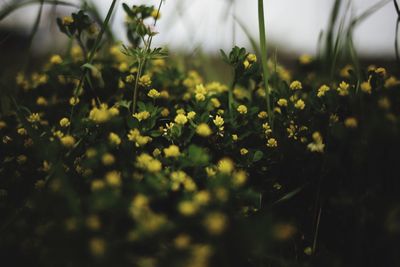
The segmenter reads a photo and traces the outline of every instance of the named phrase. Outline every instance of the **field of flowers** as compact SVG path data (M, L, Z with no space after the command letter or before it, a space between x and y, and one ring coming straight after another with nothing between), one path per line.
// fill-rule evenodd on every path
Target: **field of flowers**
M196 70L178 68L164 49L151 47L154 33L149 25L156 25L162 6L124 6L127 17L126 28L130 44L116 44L108 39L107 26L117 1L111 1L112 5L103 25L96 24L90 14L82 10L57 20L60 30L71 39L67 54L51 56L43 67L32 73L21 72L15 79L16 94L6 97L13 109L0 113L0 251L2 266L182 266L189 267L212 266L313 266L318 267L373 266L400 267L399 245L400 231L400 178L398 166L400 146L400 79L385 67L357 65L352 52L348 63L336 57L339 48L332 44L332 34L327 33L325 53L320 57L302 56L291 71L266 55L263 7L260 0L260 49L250 52L236 46L229 52L221 52L221 58L231 67L233 79L229 85L206 79Z

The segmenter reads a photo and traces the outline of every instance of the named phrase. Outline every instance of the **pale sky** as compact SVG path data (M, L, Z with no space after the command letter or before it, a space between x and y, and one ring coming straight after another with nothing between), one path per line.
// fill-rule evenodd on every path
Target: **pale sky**
M233 0L166 0L161 11L163 16L157 28L160 33L155 39L155 45L166 45L172 48L179 48L191 51L197 48L216 53L220 48L229 49L233 45L232 24L234 15L245 24L255 38L258 38L257 0L235 0L235 10L228 10L229 3ZM267 38L285 50L296 54L307 53L315 53L319 34L326 26L333 0L265 0L267 32ZM386 6L367 19L355 32L355 43L360 53L375 56L394 56L394 38L396 18L396 13L391 0ZM120 39L124 41L123 26L124 17L121 5L124 1L130 5L144 3L158 5L159 0L119 0L119 7L114 23L114 27ZM25 26L32 25L35 15L35 8L28 8L0 23L11 24L18 23ZM352 0L352 14L358 15L380 0ZM236 26L235 43L240 46L248 46L249 42L239 26ZM104 15L112 1L109 0L94 0L99 6ZM0 4L5 2L13 0L0 0Z

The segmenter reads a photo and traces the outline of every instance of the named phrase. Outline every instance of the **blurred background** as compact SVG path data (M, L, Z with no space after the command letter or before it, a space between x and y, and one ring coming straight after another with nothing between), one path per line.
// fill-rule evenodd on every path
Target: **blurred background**
M234 44L250 47L248 38L238 22L242 23L254 38L258 37L257 6L257 0L165 0L162 9L162 19L157 28L160 34L155 38L155 45L166 46L173 50L191 53L198 51L209 53L217 53L220 48L229 50ZM295 56L306 53L315 54L317 50L318 38L321 31L327 27L329 16L334 0L265 0L268 39L271 45L278 48L278 53L291 56ZM354 37L356 46L361 57L378 58L394 58L395 54L394 49L395 30L397 15L392 1L388 0L385 5L367 19L356 29ZM0 29L1 35L0 44L8 43L9 46L15 47L24 44L18 44L18 38L27 38L34 24L39 6L37 2L21 9L0 21ZM57 7L48 5L44 8L38 32L33 43L33 51L40 53L48 53L67 41L63 36L50 34L58 31L54 18L70 14L73 8ZM119 0L118 9L113 20L113 28L118 39L125 41L124 30L124 13L120 5L124 2L130 5L144 3L158 5L159 1L153 0ZM346 9L350 15L357 16L381 0L348 0L352 3ZM110 0L90 0L98 7L99 13L105 16L111 2ZM11 4L22 0L0 0L0 10ZM80 0L65 0L68 2L80 4ZM16 43L12 42L12 38L16 38ZM7 50L2 49L2 55Z

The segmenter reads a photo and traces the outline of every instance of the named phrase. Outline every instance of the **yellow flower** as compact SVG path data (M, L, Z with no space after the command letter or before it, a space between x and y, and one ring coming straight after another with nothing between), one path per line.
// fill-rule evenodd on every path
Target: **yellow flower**
M128 137L129 141L135 142L135 145L138 147L144 146L145 145L152 141L152 138L147 136L142 136L139 130L135 128L135 129L130 130L129 134L128 132Z
M195 93L198 94L206 95L207 93L207 89L203 84L199 84L197 85L196 85L195 89Z
M288 103L288 101L286 99L282 98L278 100L277 103L280 107L287 107Z
M358 127L358 123L357 119L353 117L348 117L350 118L346 118L346 121L345 119L344 123L347 128L356 128Z
M339 88L338 86L337 90L340 96L347 96L349 93L349 89L350 85L347 83L343 81L339 84Z
M248 69L250 66L250 62L248 60L244 60L243 65L245 69Z
M106 244L104 240L105 239L97 238L92 238L89 243L89 248L91 252L94 256L101 256L105 253L106 249Z
M108 137L110 143L114 145L119 145L121 143L121 139L116 133L110 132L109 136Z
M21 165L22 164L24 164L27 160L27 156L25 155L19 155L16 160L17 160L17 163Z
M145 153L143 153L137 157L136 164L139 168L146 170L152 173L155 173L161 171L162 167L162 166L161 162L156 159Z
M64 128L69 126L70 124L70 123L69 119L64 117L64 118L61 119L59 123L61 127L62 127Z
M272 133L272 130L269 124L270 123L264 123L262 126L265 132L266 137L267 136Z
M174 240L174 246L178 249L185 249L189 246L191 241L190 236L189 236L186 234L179 234Z
M141 111L143 112L136 113L132 115L135 118L140 122L143 120L145 120L149 118L150 117L150 113L147 111Z
M240 150L240 154L243 155L249 154L248 153L249 151L245 148L243 148Z
M233 178L232 182L234 186L238 187L243 185L247 180L247 173L241 169L233 174Z
M213 121L215 125L219 128L222 128L224 124L224 120L221 116L217 115Z
M198 125L196 129L196 133L201 136L203 137L207 137L211 135L212 133L212 131L208 125L209 124L203 123L202 123Z
M161 94L155 89L151 89L148 93L147 95L151 98L155 99L159 97L160 97Z
M85 221L87 227L91 230L95 231L100 229L101 227L101 223L100 218L96 215L91 215L87 217Z
M299 59L300 64L305 65L306 65L310 64L313 60L312 56L307 54L304 54L300 56Z
M68 148L73 147L75 144L75 139L74 137L70 135L66 135L66 136L60 138L60 141L62 145Z
M257 62L257 58L255 54L250 53L249 55L248 53L247 60L251 63Z
M101 190L105 188L105 182L102 180L98 179L91 181L91 190L93 191L97 191Z
M341 69L340 72L340 76L344 78L349 78L350 76L350 71L354 70L352 69L354 68L350 65L347 65Z
M302 84L301 82L296 80L297 81L293 81L290 85L290 89L293 90L301 90L302 88Z
M210 101L213 107L215 108L219 108L221 105L220 101L216 98L211 98Z
M183 125L187 123L188 121L187 117L186 116L182 114L178 114L175 118L174 120L175 122L176 123L180 125Z
M307 148L312 152L324 153L325 144L323 144L323 139L320 133L318 132L314 132L312 136L313 140L313 142L309 144L308 144Z
M197 204L202 205L207 205L210 201L211 197L209 192L205 190L197 192L194 196L194 200Z
M159 156L160 154L161 156L161 150L157 148L153 150L152 155L155 157Z
M278 143L276 139L274 138L269 138L267 141L267 147L274 148L278 146Z
M237 141L238 139L238 135L234 134L233 133L232 138L233 141Z
M19 128L17 131L18 134L23 136L28 134L27 133L27 132L25 128Z
M71 97L69 100L69 104L72 106L76 106L80 101L78 97Z
M178 109L176 111L177 114L181 114L186 115L186 111L182 108Z
M32 123L39 122L40 120L41 119L39 114L37 113L32 113L32 115L31 113L27 119L28 121Z
M121 174L119 172L115 171L110 171L112 172L108 172L105 176L105 179L108 185L112 187L120 187L121 185Z
M108 121L113 117L117 116L119 113L118 109L114 108L114 107L109 109L107 105L108 104L101 104L99 108L97 107L93 107L89 114L89 119L97 123L104 123Z
M164 108L161 112L161 116L165 117L169 116L170 112L168 109L169 108Z
M220 160L217 165L218 171L224 174L231 174L234 169L234 164L232 160L228 158L224 158Z
M0 121L0 130L6 128L7 126L6 122L2 121Z
M182 215L187 216L192 216L197 213L198 209L198 205L195 203L191 201L183 201L179 203L178 208L179 211Z
M66 26L71 25L74 21L72 17L70 16L66 16L62 18L62 24Z
M399 82L396 77L392 76L390 76L385 82L385 86L386 88L393 87L400 84L400 80Z
M329 91L330 89L331 88L326 85L323 85L318 89L317 96L318 97L320 98L325 95L325 93Z
M48 104L47 100L43 97L38 97L36 101L36 104L40 106L47 106Z
M303 100L299 99L295 104L295 108L302 110L305 108L305 104Z
M219 212L212 212L207 215L203 222L206 228L210 234L214 235L218 235L222 233L226 228L227 224L227 217L223 214Z
M367 82L362 82L360 86L361 90L365 93L370 94L372 93L372 89L371 85L369 81L365 81Z
M158 9L154 9L151 13L151 17L153 17L155 19L160 19L161 15L161 14Z
M201 102L205 100L205 95L203 94L197 93L196 92L195 97L198 102Z
M248 111L246 106L244 105L240 105L237 109L237 111L241 114L247 114L247 110Z
M164 149L163 152L164 150L165 157L176 157L180 156L180 152L179 147L175 145L173 145L169 146L170 147Z
M115 163L115 157L111 154L109 153L105 153L102 157L102 162L105 166L109 166Z
M208 177L212 177L216 175L216 173L215 169L210 167L206 167L205 170Z
M152 78L148 75L143 75L143 76L139 78L139 85L146 87L150 86L152 82L151 79Z
M196 112L192 111L191 111L187 114L187 118L190 120L193 120L195 118L196 114Z
M63 61L60 55L53 55L50 59L50 63L53 65L58 65L63 63Z
M258 118L263 119L267 118L268 117L268 113L266 111L262 111L258 113Z
M380 67L376 69L375 72L377 74L383 77L386 77L387 73L385 68L381 67Z
M378 106L383 109L388 110L389 110L391 106L391 102L390 101L387 97L384 97L378 100Z

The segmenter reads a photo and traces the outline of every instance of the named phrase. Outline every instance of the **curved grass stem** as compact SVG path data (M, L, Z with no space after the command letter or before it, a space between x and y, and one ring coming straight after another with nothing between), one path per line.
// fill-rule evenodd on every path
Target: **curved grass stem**
M264 5L263 0L258 0L258 14L259 30L259 34L261 51L261 55L263 74L266 97L266 99L267 109L269 121L272 131L273 129L273 114L270 100L270 92L268 84L269 79L269 75L267 63L267 46L266 37L265 22Z

